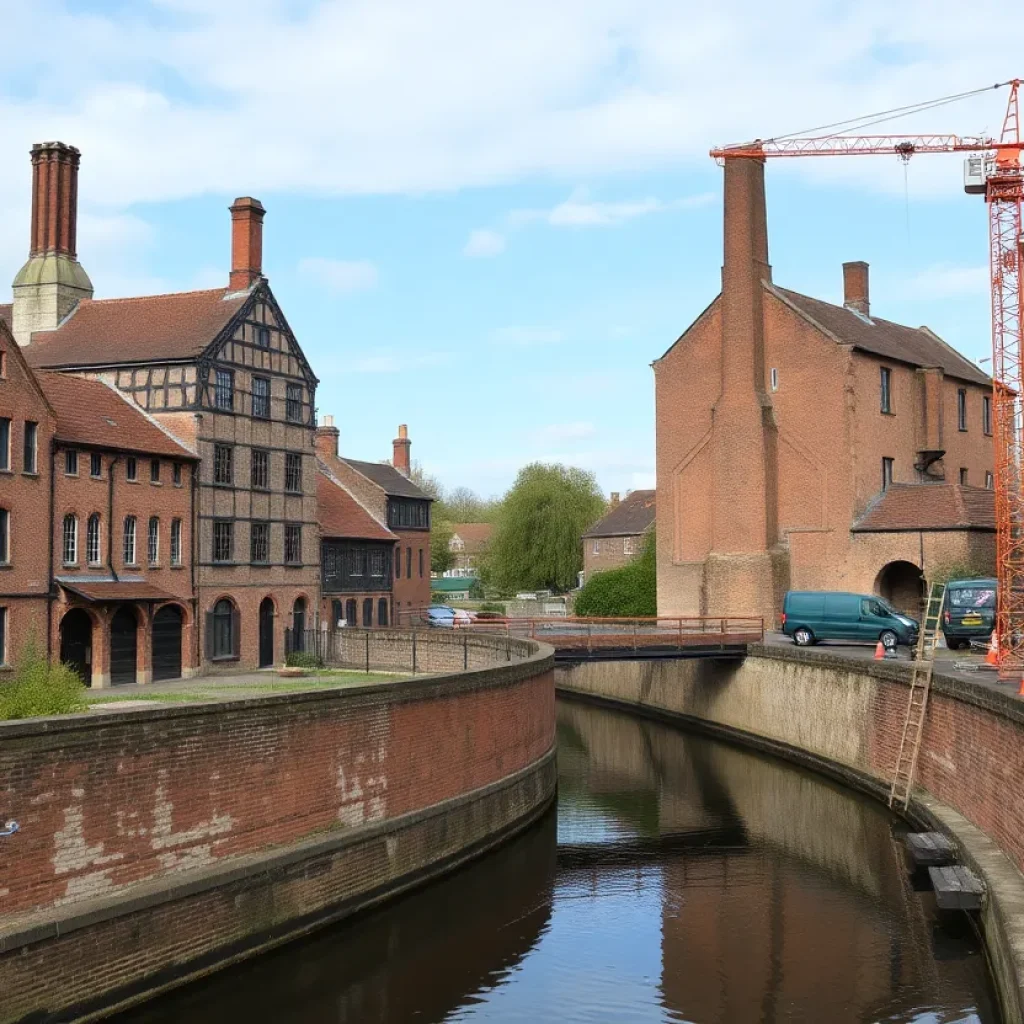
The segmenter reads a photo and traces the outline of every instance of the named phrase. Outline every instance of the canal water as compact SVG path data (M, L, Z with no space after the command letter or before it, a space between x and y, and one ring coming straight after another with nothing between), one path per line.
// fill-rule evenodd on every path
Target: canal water
M964 917L939 917L931 893L915 891L899 865L893 818L880 805L784 762L614 711L561 701L558 710L559 793L557 810L506 846L447 878L388 906L172 993L121 1018L122 1024L216 1024L240 1019L248 1024L389 1024L445 1022L689 1022L704 1024L912 1022L942 1024L998 1021L983 951Z

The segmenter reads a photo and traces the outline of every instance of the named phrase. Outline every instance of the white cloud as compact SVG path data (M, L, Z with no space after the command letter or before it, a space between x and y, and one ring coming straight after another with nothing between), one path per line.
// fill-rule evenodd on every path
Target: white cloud
M587 439L593 436L596 432L596 426L590 422L581 421L561 424L552 424L541 427L531 432L532 439L537 442L546 444Z
M500 344L525 347L557 344L564 340L564 335L561 330L549 327L510 326L498 329L493 334L494 341Z
M298 265L300 275L307 276L334 293L349 293L373 288L378 282L378 271L374 264L366 260L346 261L317 257L308 257L301 260Z
M904 294L908 297L930 300L969 296L977 296L987 294L990 289L990 272L988 266L969 267L940 264L921 270L909 280Z
M359 359L350 364L338 364L337 369L348 372L370 374L394 374L446 364L452 360L452 352L439 352L414 355L387 351Z
M481 258L492 257L504 252L506 245L505 237L500 233L486 229L479 229L471 232L463 250L463 254L469 257Z
M588 190L581 188L574 191L568 199L548 210L531 209L511 211L508 219L511 224L518 225L540 220L554 227L600 227L617 226L639 217L676 210L704 206L717 200L717 193L707 192L684 198L666 201L654 197L614 202L592 201Z

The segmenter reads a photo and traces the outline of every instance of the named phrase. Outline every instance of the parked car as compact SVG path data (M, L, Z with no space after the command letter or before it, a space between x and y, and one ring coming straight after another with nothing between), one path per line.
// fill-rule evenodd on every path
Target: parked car
M785 595L782 622L784 633L792 638L797 645L808 646L822 640L841 640L876 643L881 641L886 648L895 648L898 644L913 645L917 640L919 626L917 620L899 613L880 596L834 592L790 591Z
M456 620L455 615L455 610L448 606L444 605L429 606L424 613L424 619L428 626L435 628L454 628Z
M453 609L455 624L458 627L467 627L472 625L476 618L475 614L463 609Z
M997 581L992 578L954 580L947 583L943 607L941 626L947 647L951 649L969 646L972 640L988 642L995 627L997 604Z

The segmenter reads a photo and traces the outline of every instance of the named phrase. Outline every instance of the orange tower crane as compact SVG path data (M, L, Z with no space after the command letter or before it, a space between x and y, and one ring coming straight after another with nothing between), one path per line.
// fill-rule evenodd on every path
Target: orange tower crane
M996 635L1001 679L1020 679L1024 666L1024 415L1024 377L1022 373L1022 244L1021 204L1024 199L1024 174L1018 105L1019 79L994 86L1011 89L1000 139L951 135L863 135L835 134L806 137L783 137L712 149L711 154L721 165L725 160L819 156L894 155L905 162L917 154L962 152L976 154L965 159L964 186L967 193L984 195L989 210L992 319L992 365L994 425L994 473L999 594ZM944 104L972 93L871 116L879 121Z

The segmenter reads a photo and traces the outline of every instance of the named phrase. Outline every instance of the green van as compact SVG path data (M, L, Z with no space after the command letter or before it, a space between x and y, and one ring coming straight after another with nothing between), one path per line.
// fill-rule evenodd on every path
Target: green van
M952 650L961 646L968 647L972 640L989 641L995 626L997 596L997 580L990 578L950 581L946 587L942 616L942 631L948 648Z
M886 648L895 648L898 644L913 645L917 640L919 626L917 621L898 612L880 596L834 592L790 591L785 596L782 620L783 632L801 646L807 646L822 640L834 640L877 643L881 641Z

